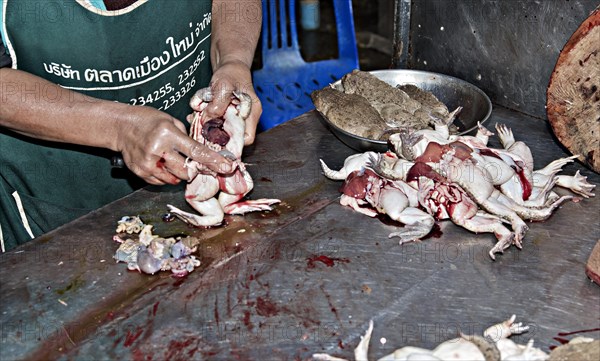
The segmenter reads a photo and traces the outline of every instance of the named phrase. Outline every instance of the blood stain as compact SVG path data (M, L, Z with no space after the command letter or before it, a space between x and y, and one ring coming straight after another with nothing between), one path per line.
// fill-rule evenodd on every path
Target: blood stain
M575 331L569 332L560 332L559 331L558 336L567 336L576 334L581 333L587 333L591 332L600 331L600 328L595 328L591 329L587 329Z
M440 238L443 234L439 225L436 223L428 234L421 239L424 240L431 238Z
M125 338L124 347L130 347L139 337L143 333L143 329L142 328L138 326L134 334L129 330L128 329L127 334Z
M252 324L250 320L250 311L246 310L245 312L244 310L244 316L243 321L245 325L248 329L248 330L252 330L254 326Z
M316 255L311 257L307 258L307 268L311 269L316 267L315 262L321 262L327 266L328 267L333 267L335 264L335 262L344 263L349 263L350 261L346 258L331 258L323 255L317 256Z
M153 305L153 309L152 312L153 316L157 316L156 315L160 301L158 301Z
M256 306L257 314L261 316L268 317L272 316L277 315L279 311L276 304L269 300L261 297L258 297Z
M553 339L557 341L561 344L565 344L569 342L569 340L565 338L559 337L553 337Z
M169 343L167 352L164 359L166 360L177 359L184 359L183 354L190 345L197 340L193 337L189 337L183 341L171 340ZM197 346L187 351L187 356L192 357L198 349L198 346Z
M379 220L384 224L391 226L400 227L404 227L404 224L398 221L396 221L392 219L386 214L384 214L378 213L376 217Z

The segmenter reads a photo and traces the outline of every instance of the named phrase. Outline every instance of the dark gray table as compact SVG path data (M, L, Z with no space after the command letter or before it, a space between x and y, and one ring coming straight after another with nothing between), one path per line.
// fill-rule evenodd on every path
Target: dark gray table
M600 288L584 276L585 262L600 235L600 198L566 203L547 222L531 224L521 252L513 247L493 263L486 253L495 241L492 235L474 235L447 222L441 224L442 237L402 246L387 236L394 228L338 205L339 184L321 176L318 157L337 169L352 151L330 134L313 112L259 135L255 146L246 149L245 161L253 164L250 168L257 185L251 197L279 197L283 202L273 212L227 217L225 226L206 230L192 229L179 222L163 223L160 218L169 203L185 207L182 188L143 189L60 228L0 257L1 359L114 359L159 360L194 359L306 360L315 352L326 352L349 358L370 318L376 322L370 354L374 359L407 344L429 348L460 333L478 333L513 314L533 327L530 332L513 338L522 344L532 337L544 349L559 343L553 339L558 333L600 327ZM204 265L185 278L177 279L165 274L150 276L128 271L125 264L115 264L112 256L118 245L111 239L120 216L137 214L154 225L159 235L194 234L204 239L199 254ZM550 134L546 123L502 108L495 110L489 125L505 122L532 148L537 168L565 154ZM596 185L600 177L576 163L565 168L566 175L580 169ZM324 255L333 261L333 265L308 259ZM598 332L586 335L598 337Z

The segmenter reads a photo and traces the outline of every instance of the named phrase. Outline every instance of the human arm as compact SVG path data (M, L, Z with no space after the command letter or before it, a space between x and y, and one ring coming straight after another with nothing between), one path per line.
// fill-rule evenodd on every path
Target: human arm
M126 165L137 175L150 184L178 183L180 179L188 179L182 154L191 158L217 172L228 173L233 168L228 160L186 136L184 124L167 114L150 107L136 106L93 98L61 87L29 73L9 68L0 68L0 126L30 137L66 143L105 148L122 153Z
M213 76L211 80L211 87L216 97L207 109L209 116L215 117L220 116L225 112L230 100L232 91L239 90L249 94L253 100L251 114L246 120L245 138L245 145L251 144L254 140L256 129L262 110L262 106L252 86L251 67L256 47L260 34L262 19L261 0L234 1L230 0L214 0L212 9L211 62L213 70Z

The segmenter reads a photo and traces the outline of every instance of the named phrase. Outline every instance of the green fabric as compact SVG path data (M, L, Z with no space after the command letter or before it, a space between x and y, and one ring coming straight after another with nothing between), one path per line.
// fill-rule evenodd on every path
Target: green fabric
M207 86L211 76L209 56L210 41L211 1L183 0L151 0L126 13L122 11L94 13L80 5L75 0L47 3L36 0L8 0L6 11L6 35L14 47L13 62L17 62L17 68L42 77L56 84L99 98L158 108L183 121L190 111L188 103L190 98L197 89ZM23 227L12 193L18 191L34 235L38 235L123 196L142 185L140 180L128 171L111 169L110 162L111 153L105 150L40 141L25 137L0 128L0 204L2 211L0 218L5 245L9 249L30 239ZM54 16L39 16L30 9L51 4ZM53 93L38 89L32 91L31 101L35 101L35 96L45 96L52 99ZM63 15L65 21L57 21Z

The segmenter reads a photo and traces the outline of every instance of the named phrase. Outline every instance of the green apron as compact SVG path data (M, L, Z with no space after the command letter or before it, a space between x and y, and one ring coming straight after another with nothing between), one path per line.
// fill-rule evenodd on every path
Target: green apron
M81 1L6 0L3 18L6 28L7 47L13 60L13 67L36 75L67 88L98 98L158 108L183 121L190 112L188 101L196 90L208 85L211 74L210 64L211 0L140 0L128 8L117 11L101 11ZM31 239L31 234L37 236L129 193L142 185L141 181L127 170L112 169L110 163L111 152L101 149L41 141L19 135L0 127L0 223L4 247L8 250ZM42 88L36 89L20 89L24 97L32 101L41 96L51 99L57 95Z

